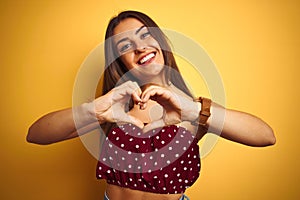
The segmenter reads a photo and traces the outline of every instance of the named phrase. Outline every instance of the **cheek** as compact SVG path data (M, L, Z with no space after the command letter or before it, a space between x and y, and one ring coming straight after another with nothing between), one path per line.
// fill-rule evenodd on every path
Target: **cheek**
M124 54L126 55L123 55L120 57L122 62L123 62L123 63L127 68L128 69L132 69L133 68L133 64L134 64L132 56L128 54Z
M160 51L161 56L160 59L162 64L165 64L164 57L162 51Z
M165 63L163 53L161 49L159 49L159 55L160 55L157 60L156 62L160 64L165 65Z
M150 37L147 42L148 45L153 47L161 49L160 48L160 46L158 42L152 37Z
M152 47L153 47L159 51L160 56L158 60L156 61L161 64L165 64L163 54L161 48L159 44L154 38L150 38L148 41L148 45Z

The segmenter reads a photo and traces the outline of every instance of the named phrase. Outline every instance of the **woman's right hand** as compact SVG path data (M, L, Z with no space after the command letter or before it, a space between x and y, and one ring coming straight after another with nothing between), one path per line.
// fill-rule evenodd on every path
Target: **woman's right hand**
M114 88L106 94L98 98L93 101L95 114L97 118L100 123L108 122L127 123L131 123L136 125L142 129L144 125L142 121L134 117L127 114L125 110L131 98L137 104L141 101L140 96L142 92L140 88L136 82L128 81Z

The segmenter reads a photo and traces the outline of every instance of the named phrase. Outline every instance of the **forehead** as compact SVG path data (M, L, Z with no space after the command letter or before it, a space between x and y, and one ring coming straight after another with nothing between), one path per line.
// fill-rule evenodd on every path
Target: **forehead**
M127 33L129 34L135 30L136 30L145 24L143 24L143 23L138 20L134 18L127 18L123 20L115 27L113 32L116 37L118 36L116 35L124 35L120 33L128 34Z

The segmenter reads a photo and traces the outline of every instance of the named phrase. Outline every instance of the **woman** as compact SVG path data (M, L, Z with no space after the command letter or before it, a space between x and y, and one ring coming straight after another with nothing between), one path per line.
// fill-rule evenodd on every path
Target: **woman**
M76 137L93 129L99 128L99 123L107 136L103 143L102 150L97 167L97 177L107 180L106 194L104 198L114 200L123 199L163 199L170 200L187 199L183 192L196 181L199 175L200 167L199 149L197 143L208 130L232 141L252 146L266 146L275 144L275 139L272 129L262 120L249 114L224 108L206 98L194 98L186 86L181 76L166 38L154 21L144 14L136 11L126 11L111 19L106 32L105 53L106 69L104 75L102 95L90 103L85 103L75 108L62 110L47 114L38 120L30 127L27 140L39 144L48 144Z

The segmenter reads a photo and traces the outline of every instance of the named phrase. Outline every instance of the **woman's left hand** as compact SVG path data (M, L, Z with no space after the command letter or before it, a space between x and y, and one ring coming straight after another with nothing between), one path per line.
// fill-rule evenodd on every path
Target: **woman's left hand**
M197 104L197 102L195 102L190 98L177 94L173 91L165 87L157 85L149 85L142 93L141 98L142 100L141 105L141 109L145 109L149 100L150 99L155 101L161 105L164 109L163 113L162 118L152 122L145 126L143 130L146 132L150 130L158 127L162 127L166 125L177 124L183 121L193 121L197 119L199 114L200 108Z

